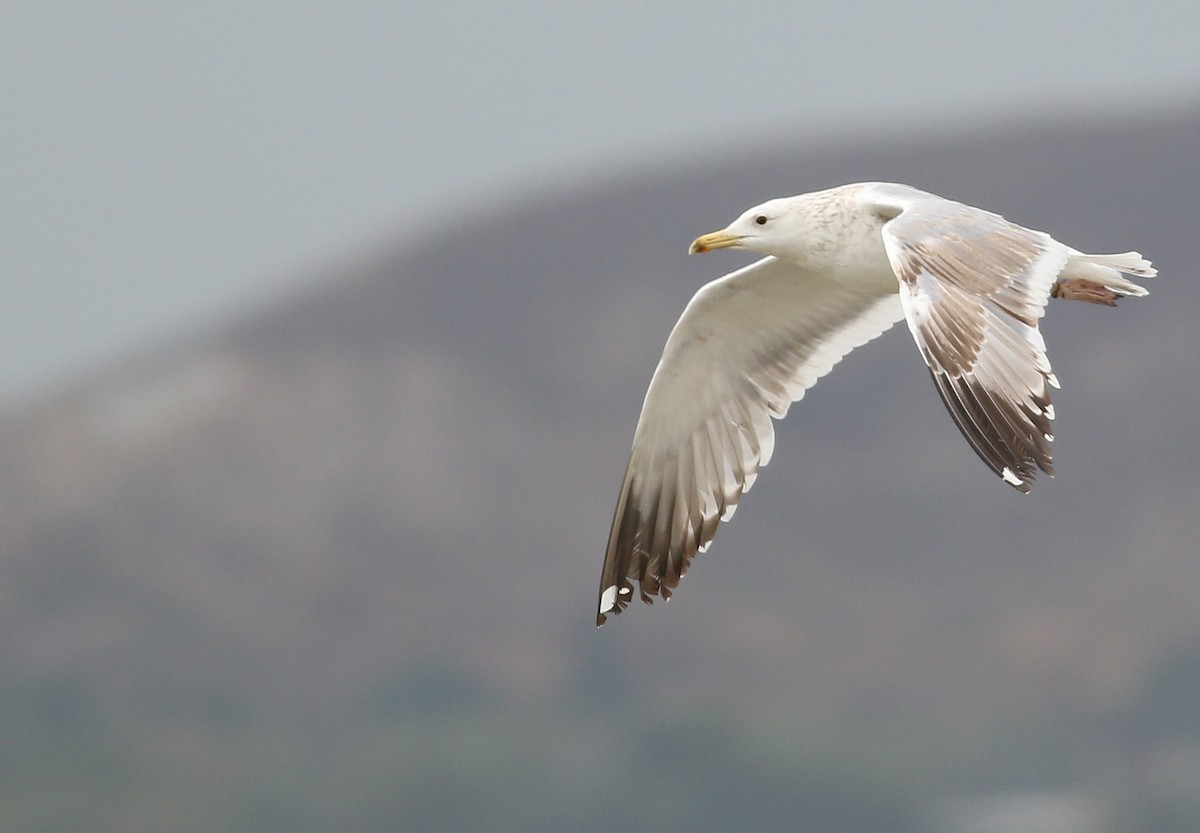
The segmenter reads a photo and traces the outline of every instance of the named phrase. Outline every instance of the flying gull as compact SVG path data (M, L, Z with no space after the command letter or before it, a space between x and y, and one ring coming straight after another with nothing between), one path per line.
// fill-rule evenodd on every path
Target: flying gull
M669 598L697 552L703 552L773 454L773 424L845 355L904 318L944 403L964 437L986 464L1007 483L1025 493L1038 470L1052 475L1050 387L1058 387L1037 325L1051 296L1114 306L1117 297L1146 295L1146 290L1120 274L1151 277L1156 271L1139 253L1088 255L998 215L899 184L862 183L766 202L743 213L728 228L696 238L689 254L734 247L766 256L702 287L689 302L670 335L646 395L610 533L600 584L597 624L628 606L637 580L641 599Z

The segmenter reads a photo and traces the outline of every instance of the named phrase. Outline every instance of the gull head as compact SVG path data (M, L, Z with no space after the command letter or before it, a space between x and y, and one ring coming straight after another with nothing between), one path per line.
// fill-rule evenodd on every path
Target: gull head
M790 257L801 254L807 234L809 213L803 200L795 197L771 200L747 210L725 229L703 235L691 243L689 254L705 253L713 250L728 248L741 249L761 254Z

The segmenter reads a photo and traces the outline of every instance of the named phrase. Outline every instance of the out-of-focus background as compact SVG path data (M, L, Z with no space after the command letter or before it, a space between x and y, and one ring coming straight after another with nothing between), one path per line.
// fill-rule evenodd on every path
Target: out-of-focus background
M722 3L443 3L14 3L0 15L0 276L5 308L0 375L0 829L27 831L877 831L1090 833L1200 830L1200 284L1200 7L1193 3ZM1148 297L1111 309L1054 302L1044 331L1059 378L1056 477L1022 497L990 474L956 433L903 326L849 359L780 425L776 459L667 608L636 606L598 632L592 625L602 551L641 398L668 330L698 285L748 260L730 253L687 259L687 243L763 199L863 179L899 180L997 211L1087 251L1141 250L1161 268Z

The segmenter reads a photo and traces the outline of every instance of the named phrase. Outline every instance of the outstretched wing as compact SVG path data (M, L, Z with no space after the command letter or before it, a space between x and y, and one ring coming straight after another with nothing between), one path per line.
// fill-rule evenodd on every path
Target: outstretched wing
M644 602L656 594L668 599L694 556L711 542L719 522L731 518L740 498L772 455L774 436L771 418L783 418L789 406L852 349L875 338L904 316L896 294L864 295L861 288L849 288L770 256L704 286L691 300L669 337L646 396L611 529L600 585L597 625L603 624L608 613L619 613L631 600L636 579Z
M1052 476L1050 386L1057 387L1038 326L1053 285L1073 251L1044 234L1012 224L998 215L900 186L879 186L862 198L888 221L881 227L886 251L900 283L900 296L907 323L945 404L964 436L982 459L1009 484L1026 493L1038 469Z

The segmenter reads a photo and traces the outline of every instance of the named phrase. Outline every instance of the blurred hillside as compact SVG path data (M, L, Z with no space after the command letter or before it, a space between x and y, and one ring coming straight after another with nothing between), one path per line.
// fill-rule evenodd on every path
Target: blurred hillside
M922 140L858 136L824 146L745 147L564 193L443 216L425 239L359 257L317 277L316 287L217 331L186 335L0 423L0 828L49 831L268 830L915 830L937 825L935 809L956 796L1069 789L1105 795L1097 819L1124 829L1194 830L1200 783L1200 387L1200 283L1200 115L1111 124L1105 117ZM994 210L1086 251L1142 250L1161 270L1148 297L1113 310L1054 302L1043 327L1057 375L1056 476L1022 497L989 474L951 425L903 326L848 359L781 424L775 460L668 607L633 608L599 632L591 626L602 551L641 398L669 328L697 286L745 261L731 254L685 258L687 242L763 199L867 178L901 181Z

